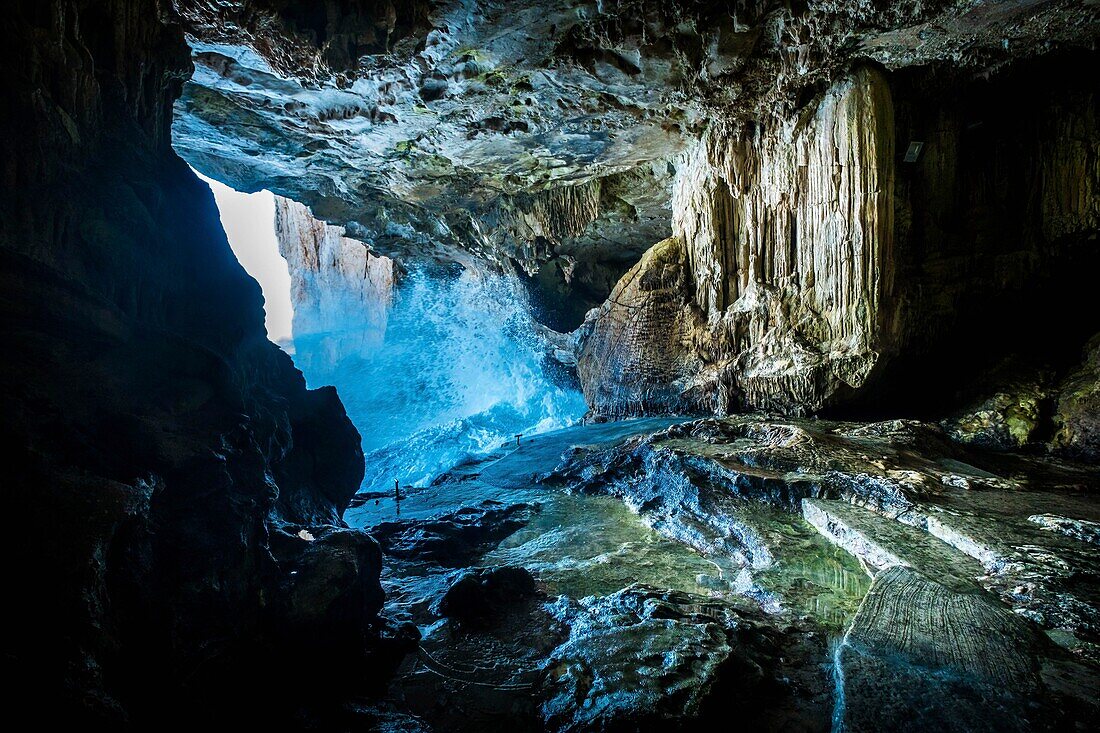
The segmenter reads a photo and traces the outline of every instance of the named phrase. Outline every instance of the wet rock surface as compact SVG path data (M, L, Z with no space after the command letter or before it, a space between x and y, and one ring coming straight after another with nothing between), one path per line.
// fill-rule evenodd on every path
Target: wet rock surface
M1048 514L1036 514L1028 517L1028 521L1037 524L1043 529L1061 533L1079 540L1095 545L1100 544L1100 523L1093 521L1072 518Z
M878 574L835 657L838 673L843 679L843 698L838 704L834 723L850 731L896 730L1021 731L1046 730L1060 728L1060 710L1040 703L1038 667L1033 662L1034 649L1045 640L1029 624L984 594L955 592L906 568L896 566Z
M1100 339L1094 337L1085 348L1083 364L1062 382L1054 420L1058 428L1053 441L1055 449L1068 456L1100 463L1100 390Z
M371 527L371 533L379 542L387 555L407 560L435 562L445 566L458 567L470 564L475 558L493 547L528 521L532 512L539 508L531 505L504 505L490 499L475 507L464 507L452 513L431 519L385 522Z
M799 640L807 647L796 651L793 630L778 631L759 614L688 594L632 585L610 596L558 601L551 611L569 627L569 638L547 659L543 711L551 730L689 729L719 718L725 706L753 701L744 722L766 729L814 729L820 726L828 696L823 684L813 691L812 666L806 659L782 661L782 655L823 653L823 641Z
M732 582L741 566L717 553L702 556L650 531L614 497L571 495L538 482L575 445L609 449L633 435L668 426L668 419L580 427L528 439L486 460L459 467L429 487L409 490L399 509L409 520L375 522L383 548L393 546L382 580L388 591L387 614L397 622L413 623L421 630L420 651L407 659L390 689L390 700L441 730L685 730L728 715L727 701L740 699L745 718L761 729L824 730L831 708L831 682L825 661L829 636L839 632L867 586L864 578L846 591L812 586L809 577L827 584L828 571L790 570L793 584L816 602L791 601L789 612L773 601L766 612L756 596ZM432 554L405 554L403 545L387 543L386 526L436 527L467 515L485 516L483 505L475 512L452 509L456 500L477 507L488 496L526 517L521 527L510 525L464 558L464 568ZM821 551L823 565L831 562L827 545L808 528L780 527L806 561ZM368 500L358 509L360 518L394 515L396 505L379 506ZM848 570L862 576L849 560Z
M708 554L732 558L745 568L738 587L767 607L790 605L798 594L768 586L766 569L792 552L792 543L746 507L760 503L800 514L827 538L859 559L881 591L865 599L847 637L865 639L864 651L851 656L854 682L837 690L839 716L851 729L937 725L957 726L959 730L1056 728L1064 718L1084 725L1097 713L1084 690L1097 682L1098 554L1090 543L1097 514L1091 498L1100 478L1094 469L1040 459L981 453L954 445L938 427L913 421L862 424L746 417L690 421L607 449L566 451L559 466L541 479L581 491L609 492L623 498L652 528ZM997 670L1026 670L1011 681L984 678L972 670L1000 656L1012 657ZM928 720L907 718L908 709L926 709ZM838 673L845 681L846 663L839 662ZM1052 671L1037 683L1039 668ZM881 635L902 634L889 643Z
M758 729L824 730L831 718L852 731L942 724L957 730L1044 730L1096 720L1088 689L1096 682L1094 550L1087 537L1095 512L1084 497L1096 480L1095 470L959 447L936 426L912 421L860 424L747 416L626 430L620 425L589 426L533 439L505 457L466 467L436 488L542 493L542 510L477 561L485 568L419 580L421 591L412 591L402 570L389 577L400 588L393 601L420 619L427 655L396 684L407 703L420 706L440 683L448 690L448 702L488 729L502 722L483 707L490 698L514 711L523 725L561 730L651 729L703 724L738 699ZM612 546L619 538L598 519L604 492L623 500L650 528L695 551L712 569L681 589L653 563L664 561L626 542L591 565L581 560L591 552L566 531L571 501ZM528 567L542 596L484 593L496 567ZM480 590L475 619L493 618L491 626L439 621L440 597ZM842 561L826 573L822 536L863 563L862 582L844 577ZM669 586L647 586L615 571L619 561ZM461 727L456 713L419 713ZM845 638L829 664L829 638ZM478 690L473 680L488 680L493 690Z

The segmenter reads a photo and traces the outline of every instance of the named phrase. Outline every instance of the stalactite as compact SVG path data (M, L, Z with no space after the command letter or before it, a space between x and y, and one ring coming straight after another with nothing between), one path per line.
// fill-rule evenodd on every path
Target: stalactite
M1048 73L1024 73L993 84L954 80L946 100L944 79L932 73L891 74L864 66L838 81L799 113L739 125L719 120L680 161L673 192L673 231L683 247L684 286L675 297L704 325L692 331L682 364L698 365L672 376L658 398L669 408L726 411L748 408L807 414L847 400L866 400L872 388L900 400L914 380L925 380L924 394L937 394L937 381L959 384L959 366L977 376L984 350L995 356L1043 340L1061 348L1096 331L1095 317L1068 316L1064 305L1080 301L1100 220L1100 137L1096 132L1094 95L1070 82L1051 92ZM583 338L623 340L622 329L645 332L661 326L618 317L616 309L634 307L641 291L628 287L589 323ZM618 394L620 375L668 358L640 352L615 357L613 369L581 364L580 373L598 382L586 394ZM617 415L661 410L598 400L590 405L596 414ZM907 162L902 154L911 140L922 141L924 153ZM1008 90L1028 100L1023 114ZM590 359L602 350L581 345ZM1040 112L1054 102L1058 114Z

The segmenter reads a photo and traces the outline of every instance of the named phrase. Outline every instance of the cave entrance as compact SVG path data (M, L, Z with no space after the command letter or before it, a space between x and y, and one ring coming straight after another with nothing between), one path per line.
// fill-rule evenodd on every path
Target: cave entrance
M400 263L373 253L365 243L346 237L344 230L314 218L307 207L265 191L247 195L199 174L211 186L230 245L242 266L260 284L264 297L268 337L291 355L311 388L334 385L361 437L366 460L365 492L391 492L394 479L405 485L424 484L463 461L486 454L515 438L565 427L579 420L586 410L582 395L548 358L549 347L540 340L529 293L516 276L429 261Z
M280 254L274 226L275 208L275 197L270 191L264 190L250 194L241 192L195 171L196 175L210 186L216 202L223 227L236 258L249 275L259 283L264 297L265 325L269 339L287 351L293 353L292 330L293 308L290 295L291 281L286 260Z

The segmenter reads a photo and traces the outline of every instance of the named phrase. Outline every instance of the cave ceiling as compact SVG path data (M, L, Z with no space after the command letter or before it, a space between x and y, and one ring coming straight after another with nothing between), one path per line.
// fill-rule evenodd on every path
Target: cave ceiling
M609 243L635 257L666 234L673 161L715 122L736 125L789 113L815 97L837 75L862 59L892 68L936 63L966 75L991 75L1011 62L1067 46L1093 43L1100 25L1100 4L1054 1L869 3L852 0L800 3L761 2L480 0L399 3L346 0L306 3L278 0L175 0L193 55L194 73L176 106L173 136L176 150L199 171L244 191L267 189L309 205L318 217L343 226L380 253L402 257L510 259L530 271L556 253ZM542 206L542 214L575 219L555 228L538 222L540 199L557 188L587 186L594 205Z

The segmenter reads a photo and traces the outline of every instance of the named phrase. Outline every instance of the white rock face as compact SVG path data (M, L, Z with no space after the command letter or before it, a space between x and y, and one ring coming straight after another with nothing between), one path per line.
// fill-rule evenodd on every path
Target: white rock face
M753 124L718 121L678 163L672 198L672 237L656 246L661 255L644 259L621 280L609 300L590 316L579 339L578 371L593 414L605 417L678 411L721 413L750 408L805 415L850 400L908 399L904 393L933 395L969 380L981 380L1008 349L1040 356L1095 331L1092 302L1086 302L1100 206L1096 185L1100 161L1094 97L1054 74L1019 74L996 83L962 82L948 91L937 90L938 79L858 67L792 114L775 114ZM924 152L911 162L902 155L911 141L922 141ZM1057 118L1042 111L1057 104Z
M751 407L780 407L792 400L813 411L838 388L861 386L883 348L889 348L890 336L881 329L880 305L892 284L893 188L894 167L893 110L889 87L881 73L864 68L830 88L810 118L789 119L779 130L732 138L718 132L708 137L690 156L674 192L674 231L684 240L694 285L694 302L712 327L712 338L729 344L728 356L713 366L718 384L735 384Z
M344 229L315 219L305 205L276 196L276 232L282 256L287 260L291 278L291 299L294 309L293 333L295 337L332 335L346 350L349 338L357 349L380 343L384 336L390 307L393 301L396 273L394 262L390 259L373 254L365 243L345 236Z

